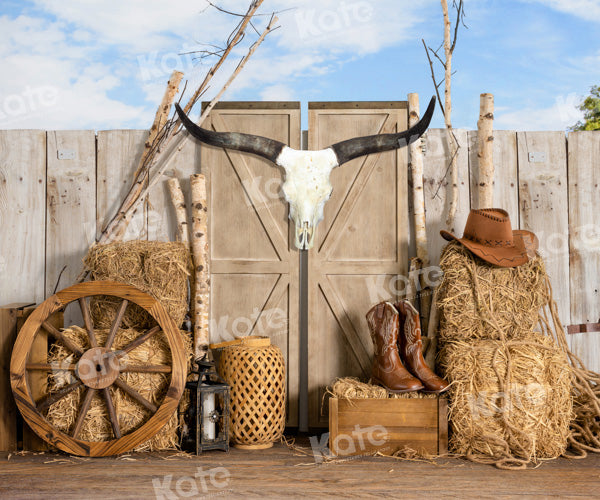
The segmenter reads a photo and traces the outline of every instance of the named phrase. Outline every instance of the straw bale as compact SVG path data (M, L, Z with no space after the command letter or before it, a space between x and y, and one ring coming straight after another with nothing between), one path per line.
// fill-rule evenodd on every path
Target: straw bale
M191 259L188 247L181 242L165 242L136 240L92 246L86 257L85 262L92 280L110 280L132 285L155 298L162 304L178 326L182 325L189 308L188 291L188 278L190 274ZM110 328L121 301L118 297L93 297L90 302L91 315L95 325L100 328ZM123 319L122 325L126 328L149 328L155 324L153 318L137 304L130 304Z

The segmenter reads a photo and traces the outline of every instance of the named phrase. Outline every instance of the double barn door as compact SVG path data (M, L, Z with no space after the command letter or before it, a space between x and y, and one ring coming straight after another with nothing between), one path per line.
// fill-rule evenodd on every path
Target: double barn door
M300 271L300 253L293 245L293 222L288 219L288 207L280 192L284 171L253 155L204 146L201 155L201 168L209 183L209 239L211 247L211 343L248 335L266 335L282 350L286 359L288 399L288 426L298 426L300 382L300 318L308 318L308 424L313 427L327 426L326 408L321 411L321 401L326 387L338 376L368 377L372 348L364 315L372 304L399 294L397 276L405 274L408 258L407 173L406 149L358 158L332 171L333 194L325 207L325 219L319 224L315 246L308 253L307 280L303 280ZM353 137L404 130L407 126L406 104L401 102L378 103L310 103L309 108L309 128L307 149L322 149L336 142ZM244 103L226 102L217 106L203 125L214 130L243 132L266 136L300 149L300 103ZM300 293L307 295L307 307L300 310ZM307 289L300 290L300 282L308 283Z

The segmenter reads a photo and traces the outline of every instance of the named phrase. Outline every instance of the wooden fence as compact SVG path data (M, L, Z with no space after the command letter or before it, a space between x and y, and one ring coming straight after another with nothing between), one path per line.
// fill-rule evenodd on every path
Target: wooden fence
M2 130L0 134L0 303L39 302L54 292L62 267L67 266L58 286L62 288L73 283L81 268L81 259L103 225L114 212L128 187L143 147L146 130L80 131ZM566 325L599 322L600 227L596 221L600 213L600 132L543 132L496 131L494 135L494 158L496 166L495 205L507 209L515 227L533 230L538 236L551 278L562 321ZM433 129L427 133L424 169L430 257L435 265L445 241L438 235L444 224L446 209L446 156L443 130ZM175 230L165 184L161 182L151 191L147 205L135 216L126 238L168 240L174 238ZM461 234L471 204L476 204L477 180L476 131L455 130L460 146L458 157L460 193L456 231ZM593 370L600 370L600 333L579 333L568 336L572 348ZM200 170L200 146L190 140L173 163L166 175L183 179Z

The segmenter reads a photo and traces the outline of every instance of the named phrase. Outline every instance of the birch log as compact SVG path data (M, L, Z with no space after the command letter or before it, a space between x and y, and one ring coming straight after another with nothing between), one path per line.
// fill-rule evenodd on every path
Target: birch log
M425 204L424 197L423 174L423 156L420 141L415 141L410 146L410 165L412 180L412 194L415 236L416 255L420 262L422 269L427 269L429 262L427 244ZM419 285L418 289L420 297L420 312L423 332L427 332L427 328L430 308L430 291L426 289L426 284L423 278L423 273L419 273ZM409 127L414 126L420 119L419 98L417 93L408 93Z
M478 123L478 154L479 175L478 194L478 208L493 208L494 173L493 152L493 128L494 98L492 94L486 93L480 94L480 113Z
M444 81L445 85L444 94L445 98L444 111L446 134L450 158L449 169L451 179L449 184L450 190L450 196L448 213L446 223L449 231L454 232L454 225L458 203L458 172L457 161L458 145L452 129L451 114L452 109L451 96L451 86L452 66L453 44L451 38L451 23L449 17L448 4L448 0L441 0L444 22L444 41L445 63L444 62L445 76Z
M194 301L193 305L194 327L194 344L196 357L205 357L210 342L209 329L210 289L210 253L208 241L208 219L207 192L205 176L200 174L190 176L192 200L192 247L194 266Z
M168 180L168 187L172 204L175 210L177 226L177 237L178 241L182 242L189 246L187 211L185 200L178 178L172 178Z

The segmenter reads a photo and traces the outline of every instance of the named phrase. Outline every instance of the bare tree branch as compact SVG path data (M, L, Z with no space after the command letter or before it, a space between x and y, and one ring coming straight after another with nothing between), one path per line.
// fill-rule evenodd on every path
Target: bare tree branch
M135 214L138 206L166 169L172 154L181 149L180 140L172 147L173 138L178 134L180 121L174 116L165 122L149 145L143 161L134 176L134 180L130 190L116 213L103 230L98 240L99 245L121 237ZM209 82L234 48L243 39L247 26L264 0L253 0L236 29L228 38L227 46L217 63L211 67L200 86L196 90L187 103L184 109L188 112L207 90ZM271 14L271 22L258 41L253 44L249 53L240 63L226 85L237 75L247 60L268 33L274 30L275 17ZM161 166L152 179L148 182L152 168L161 162ZM224 91L222 88L216 99L220 98ZM80 275L80 280L84 279L85 275ZM217 102L213 100L213 106Z
M438 102L441 109L443 115L445 116L445 111L443 103L439 91L439 85L443 84L443 79L438 85L435 77L435 73L432 60L430 56L428 46L423 38L422 41L426 53L430 68L431 72L431 76L434 84Z
M456 20L455 22L453 39L451 45L450 52L453 53L456 45L458 33L458 29L461 23L466 27L463 20L464 14L464 7L463 0L459 0L458 5L455 0L454 0L453 5L457 12Z
M448 0L441 0L444 23L444 40L438 49L434 50L422 40L431 72L431 76L445 122L446 137L449 153L449 163L445 173L439 183L433 196L437 197L445 179L450 173L450 178L448 194L450 198L448 213L446 224L452 230L458 203L458 171L457 160L460 147L452 127L451 116L451 77L456 72L452 70L452 57L458 37L458 29L461 23L464 27L464 0L453 0L453 6L456 10L456 20L453 31L449 17L448 6ZM432 57L436 58L444 70L444 78L438 83L435 73L434 62ZM445 98L443 105L439 89L443 82ZM444 46L444 59L437 53Z

